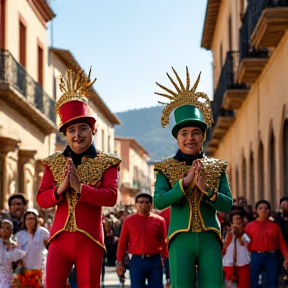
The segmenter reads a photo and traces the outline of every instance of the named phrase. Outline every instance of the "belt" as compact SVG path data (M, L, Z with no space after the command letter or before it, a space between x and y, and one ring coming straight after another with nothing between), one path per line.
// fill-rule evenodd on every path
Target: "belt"
M271 253L275 253L275 250L271 250L269 251L258 251L256 252L266 254Z
M156 254L139 254L141 255L136 254L132 254L133 257L142 258L152 258L160 254L158 253Z

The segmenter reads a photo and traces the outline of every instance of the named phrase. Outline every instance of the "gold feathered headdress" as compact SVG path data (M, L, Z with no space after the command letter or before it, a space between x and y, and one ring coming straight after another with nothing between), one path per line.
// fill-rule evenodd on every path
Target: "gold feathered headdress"
M81 118L90 124L93 129L96 120L95 113L89 105L87 97L89 97L91 87L96 80L96 78L91 81L90 79L91 71L91 67L89 71L88 77L85 75L83 69L82 71L70 69L68 69L66 75L66 79L62 76L60 76L61 81L59 85L60 89L63 94L59 99L56 104L56 113L60 116L61 121L59 129L60 131L65 130L66 124L74 120Z
M58 115L59 113L59 108L65 103L72 100L75 100L87 102L87 98L85 97L89 97L90 93L90 88L94 83L97 79L95 77L95 79L91 81L90 79L91 71L92 67L90 67L88 77L84 74L84 70L78 71L72 69L68 69L66 73L66 80L61 74L60 79L61 81L59 85L61 92L64 93L59 99L57 102L56 107L56 111Z
M190 77L188 67L186 67L186 89L184 86L180 78L172 66L172 69L179 83L180 87L173 80L168 73L166 73L171 82L177 91L175 92L171 90L156 82L158 86L170 94L171 95L155 92L155 94L166 97L166 98L170 99L170 103L166 104L165 108L163 110L161 119L161 123L163 128L169 124L169 116L172 111L177 108L184 105L192 105L196 107L203 113L205 121L209 128L213 123L213 119L209 97L205 93L201 92L195 93L200 79L201 71L195 83L190 90Z

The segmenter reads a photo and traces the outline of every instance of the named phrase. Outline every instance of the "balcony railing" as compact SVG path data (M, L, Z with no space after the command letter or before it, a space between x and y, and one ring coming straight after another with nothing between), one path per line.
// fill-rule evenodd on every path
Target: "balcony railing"
M240 54L240 62L244 58L250 57L265 58L268 56L268 49L261 49L257 51L252 46L250 42L250 38L264 9L269 8L284 7L288 7L288 0L249 0L247 7L240 30L239 36L240 36L239 42Z
M239 57L239 51L228 51L226 54L226 58L225 63L222 69L217 87L214 95L214 99L212 103L212 108L214 123L216 124L219 116L234 116L234 111L229 110L225 110L222 106L223 99L226 91L229 89L247 89L247 85L243 83L236 83L236 74L238 69Z
M228 89L247 89L247 85L243 83L236 83L236 76L238 68L239 60L239 51L228 51L226 54L226 58L225 63L221 71L220 78L214 95L214 99L211 105L213 115L214 123L211 129L207 131L205 146L207 146L212 138L212 133L215 126L217 124L218 118L222 116L227 117L233 117L235 113L233 110L227 110L222 107L223 100L225 94Z
M26 99L29 104L33 106L37 109L50 120L55 123L55 101L45 92L43 90L39 83L34 80L27 72L25 68L19 63L16 60L8 50L0 49L0 84L2 83L11 85L14 88Z

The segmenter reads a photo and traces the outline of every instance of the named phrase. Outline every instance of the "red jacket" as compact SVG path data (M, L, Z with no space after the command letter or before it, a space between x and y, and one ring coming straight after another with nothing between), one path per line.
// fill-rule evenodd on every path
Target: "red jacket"
M252 252L256 252L273 251L279 249L282 253L283 257L288 258L288 253L287 248L279 226L275 223L269 220L261 221L255 220L248 223L245 228L245 231L251 239L251 241L248 246L248 249Z
M125 252L127 249L129 253L138 255L145 254L151 254L151 255L159 253L163 257L168 257L167 246L165 242L167 232L164 218L151 212L149 216L144 216L137 213L125 218L121 232L117 250L117 260L122 262Z
M60 172L65 170L66 161L65 156L61 153L57 153L49 157L45 160L46 168L36 198L38 203L41 208L50 208L57 205L56 213L50 233L50 237L48 243L53 240L55 236L64 231L78 231L84 234L105 249L104 242L102 222L102 210L101 206L106 206L111 207L115 205L117 198L118 164L121 163L119 159L110 155L98 152L95 158L82 161L83 164L79 165L77 169L77 175L81 182L87 184L82 184L80 194L78 197L74 190L68 191L57 200L55 197L58 185L63 181L65 174Z

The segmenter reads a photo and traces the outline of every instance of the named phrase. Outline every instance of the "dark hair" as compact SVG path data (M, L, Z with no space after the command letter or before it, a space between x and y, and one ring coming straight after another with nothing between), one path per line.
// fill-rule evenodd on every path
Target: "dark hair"
M245 216L245 211L242 211L242 209L239 209L238 208L234 209L231 213L230 212L229 219L232 224L233 220L233 216L235 215L239 215L241 218L243 220Z
M27 215L33 214L36 218L35 223L35 230L37 229L38 221L38 217L35 213L28 211L24 214L23 225L24 229L27 230L26 223L25 224Z
M285 196L281 198L279 202L281 202L278 204L280 204L285 201L288 201L288 197L286 196Z
M153 199L152 196L152 195L145 192L142 192L138 193L135 199L135 202L137 202L138 198L142 197L147 198L149 199L152 204Z
M257 210L260 204L266 204L269 210L271 210L271 206L269 202L266 200L259 200L255 205L255 209Z
M8 205L10 208L12 200L16 199L20 199L24 205L27 205L27 201L28 203L26 196L22 193L15 193L11 195L8 200Z

